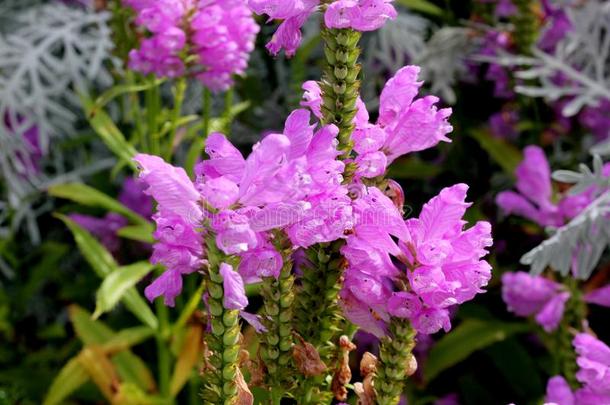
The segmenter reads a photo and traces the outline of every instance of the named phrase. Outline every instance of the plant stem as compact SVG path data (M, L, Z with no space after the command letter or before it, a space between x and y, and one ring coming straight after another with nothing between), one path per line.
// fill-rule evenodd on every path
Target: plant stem
M172 114L172 118L171 125L170 134L168 142L165 153L165 160L170 161L173 154L175 140L178 128L178 121L181 116L182 105L183 105L186 88L186 81L183 77L177 80L174 90L174 108Z
M556 342L555 357L558 370L573 388L580 387L576 377L576 373L578 369L576 362L576 354L572 344L574 330L582 331L583 322L586 318L586 305L583 300L582 293L578 285L578 281L568 275L563 283L570 292L570 297L566 304L564 315L556 333Z
M400 397L404 389L405 381L409 374L408 369L415 343L415 337L416 333L408 320L399 318L390 318L389 335L381 339L379 363L374 381L375 390L377 394L376 401L377 405L397 405L400 401Z
M206 239L208 260L208 271L206 275L207 298L211 325L211 332L206 334L205 340L211 353L207 361L209 366L203 375L203 393L204 403L217 404L232 404L236 398L238 390L236 383L237 370L240 347L239 342L240 336L239 311L226 309L223 304L224 293L223 284L223 279L219 272L219 267L222 262L233 264L235 269L237 264L233 258L225 256L219 251L215 244L214 235L209 235Z
M282 251L283 265L278 278L272 277L264 277L261 292L263 300L263 319L267 330L261 338L260 354L267 371L267 383L271 390L271 397L279 404L284 392L288 391L286 386L290 381L292 373L292 365L293 331L292 324L294 295L293 291L294 277L292 273L292 262L289 248Z
M162 298L158 298L155 302L156 309L159 325L156 337L158 356L158 363L159 383L160 393L165 397L169 397L170 394L169 389L171 361L171 357L167 340L167 332L169 324L169 315L168 310L163 301Z
M209 134L211 117L211 112L212 96L210 90L205 87L204 86L203 90L202 121L203 125L202 126L202 131L203 139L206 139Z

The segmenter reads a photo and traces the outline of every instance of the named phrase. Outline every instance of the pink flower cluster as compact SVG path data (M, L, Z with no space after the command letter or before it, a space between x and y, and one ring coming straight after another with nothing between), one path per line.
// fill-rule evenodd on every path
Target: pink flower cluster
M354 151L359 155L354 159L358 166L357 173L358 177L373 178L384 173L388 165L398 157L407 153L424 150L434 146L442 141L452 142L445 136L452 131L452 127L447 120L452 112L450 108L437 109L435 104L440 100L434 96L416 97L423 82L417 80L420 70L418 66L404 66L384 86L380 98L379 117L375 124L369 122L369 114L363 101L358 97L357 104L358 111L354 119L355 130L352 136L354 143ZM303 86L305 93L302 105L309 107L317 117L321 119L321 90L316 82L308 81Z
M151 73L163 77L176 77L184 75L188 67L185 63L186 52L197 56L197 65L194 72L204 85L215 91L227 89L232 83L232 75L243 74L248 65L249 53L253 50L255 38L259 28L244 0L123 0L125 4L133 8L137 13L136 23L150 32L150 37L143 39L139 49L132 50L129 55L129 68L145 74Z
M487 254L486 248L492 245L491 228L489 222L478 222L469 229L463 229L466 223L462 218L469 204L465 202L467 186L462 183L442 190L440 194L425 204L419 217L405 221L391 201L376 188L370 187L365 190L365 194L355 202L356 224L342 251L349 263L341 296L343 309L347 318L369 332L379 336L385 334L386 323L391 316L409 319L419 333L430 334L442 329L450 330L449 308L474 298L488 282L491 276L491 266L481 258Z
M536 322L548 332L556 330L562 320L566 302L570 299L570 294L563 285L541 276L533 276L525 272L503 273L502 280L502 297L507 306L509 311L523 317L534 316ZM583 298L585 302L603 306L610 307L610 285L589 292Z
M586 333L578 333L572 342L578 356L577 361L579 368L575 378L583 385L574 392L565 379L559 375L550 379L547 385L546 402L562 405L598 405L610 403L610 348L601 341Z
M146 289L148 299L163 295L170 306L182 288L181 275L194 272L205 264L206 258L202 240L208 232L214 233L216 245L225 253L242 257L238 272L246 283L259 281L261 277L278 275L282 265L282 258L272 245L269 230L283 228L296 247L304 247L341 238L346 230L351 229L352 213L351 202L345 187L341 185L344 163L336 159L338 155L336 137L338 130L334 125L323 126L316 131L310 123L310 113L306 110L297 110L288 117L283 134L270 134L257 144L247 159L220 133L211 134L206 145L206 151L210 158L196 166L196 182L190 180L183 169L171 166L158 157L139 154L135 159L142 169L139 178L148 185L147 191L158 203L158 211L153 217L157 224L156 239L152 261L167 266L167 271Z
M249 5L254 12L259 15L266 14L270 20L283 20L267 46L268 50L276 56L283 47L287 56L293 56L300 44L302 36L301 29L307 20L320 6L320 0L248 0ZM387 19L393 19L398 14L391 4L393 0L337 0L328 5L324 14L325 25L330 28L349 28L359 31L371 31L376 30L383 26Z
M562 195L557 204L553 200L553 192L551 180L551 170L543 150L537 146L529 146L524 149L524 159L516 169L515 174L517 178L516 187L518 192L506 191L499 193L495 202L508 214L516 214L532 220L542 226L551 226L558 227L563 225L569 220L577 215L593 201L593 189L574 195ZM610 166L606 165L604 169L604 175L610 175Z
M170 305L181 289L181 275L195 271L205 265L206 253L201 247L206 235L214 235L216 244L224 253L241 257L240 266L231 273L223 266L228 305L244 309L243 284L259 281L261 277L278 276L283 260L273 245L273 230L283 230L296 249L345 238L347 242L342 251L349 264L340 298L347 317L366 330L379 336L385 333L384 323L391 316L410 318L419 332L432 333L442 328L449 330L449 307L473 298L490 279L490 265L482 259L492 242L490 223L480 222L465 231L462 218L469 204L465 202L467 185L461 184L445 189L424 207L418 219L403 220L401 210L405 195L397 183L389 182L387 195L378 188L364 185L362 178L383 174L387 164L402 154L435 146L452 129L447 120L451 110L436 110L434 97L415 98L422 83L417 82L418 68L410 66L402 69L388 82L382 94L379 121L371 125L364 105L360 100L355 139L358 165L365 167L349 184L343 184L345 163L338 159L337 127L333 125L311 125L311 111L304 109L294 110L287 119L282 133L271 133L262 138L246 159L221 133L210 134L205 149L210 158L197 165L195 182L191 181L183 170L172 166L155 156L139 155L135 158L142 168L140 177L150 187L146 190L158 203L156 242L152 259L165 265L168 270L145 291L149 300L162 294ZM310 81L306 85L305 104L319 119L321 110L319 86ZM374 155L382 156L382 165L374 171L366 163Z

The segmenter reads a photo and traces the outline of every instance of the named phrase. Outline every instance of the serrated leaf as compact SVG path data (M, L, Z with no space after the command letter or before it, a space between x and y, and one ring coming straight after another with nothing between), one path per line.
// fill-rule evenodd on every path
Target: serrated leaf
M498 165L503 169L505 173L512 177L514 176L515 169L521 162L523 158L521 152L515 147L504 140L504 139L495 137L486 131L480 129L478 130L472 130L470 134Z
M442 16L445 12L440 8L431 2L424 0L396 0L396 3L415 11L434 16Z
M113 309L116 304L121 300L126 292L133 287L146 275L152 270L155 266L149 262L138 262L130 265L119 267L116 269L104 279L96 295L96 308L93 315L93 319L97 319L100 315Z
M54 215L66 224L72 233L79 249L87 261L99 277L104 278L114 272L119 266L109 252L88 232L66 216L59 214ZM154 329L158 328L158 322L156 317L142 297L134 288L129 288L122 298L127 308L141 321L148 326Z
M138 167L132 158L138 153L135 148L131 145L106 112L102 110L94 110L94 104L92 100L83 95L81 99L82 104L91 126L110 150L118 157L127 164L135 171Z
M181 390L192 374L198 362L202 359L203 341L203 328L199 325L195 325L189 327L181 350L176 362L170 385L170 392L172 396L176 396Z
M83 205L103 208L107 210L121 214L133 222L145 226L150 224L148 220L124 205L117 200L101 192L94 188L82 183L66 183L52 186L48 188L48 193L52 196L67 199Z
M502 341L515 334L527 332L531 329L527 324L517 323L507 323L490 320L469 319L464 321L449 333L441 338L431 350L424 369L424 379L429 382L436 378L440 373L465 359L473 353L489 346L494 343Z
M87 382L90 378L86 370L82 365L77 357L76 357L69 360L59 372L53 381L47 393L43 402L43 405L56 405L63 404L68 397L81 386Z
M146 243L152 244L155 240L153 236L154 226L150 223L145 224L126 226L121 228L117 231L117 235L124 238Z

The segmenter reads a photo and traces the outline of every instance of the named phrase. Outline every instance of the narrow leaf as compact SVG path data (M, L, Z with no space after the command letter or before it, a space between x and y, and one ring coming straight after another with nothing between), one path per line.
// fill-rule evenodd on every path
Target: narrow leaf
M131 346L137 344L148 338L147 334L151 329L147 327L137 327L124 330L116 333L102 322L93 320L90 313L75 305L69 307L69 316L78 337L82 340L85 345L96 345L101 346L110 353L114 353L118 350L119 346L123 346L125 350L114 354L113 360L122 379L136 384L142 388L148 391L155 389L156 385L153 377L146 365L140 358L127 349Z
M96 294L96 308L93 315L93 319L97 319L100 315L113 309L114 307L129 289L133 287L146 275L154 268L154 265L148 262L138 262L127 266L120 267L105 278Z
M135 148L131 144L127 142L126 138L116 126L108 114L102 110L95 110L94 105L92 100L82 95L81 101L91 126L110 150L118 157L129 165L135 170L137 167L135 163L132 159L137 152Z
M152 244L155 240L153 236L154 228L152 224L148 223L147 224L126 226L121 228L117 231L117 235L124 238L146 243Z
M172 396L176 396L191 376L196 365L202 358L203 329L200 325L190 326L189 328L179 355L178 356L170 385L170 391Z
M434 4L426 0L397 0L396 2L401 5L415 11L434 16L443 16L443 10Z
M104 278L113 273L119 266L108 251L88 232L66 216L59 214L55 214L56 217L64 222L72 232L79 249L87 261L99 277ZM149 306L136 289L132 287L125 292L122 298L125 305L138 319L151 328L156 329L158 325L157 318L151 310Z
M494 343L502 341L515 334L529 331L530 327L526 324L516 323L507 323L490 320L467 319L448 334L442 337L431 350L424 371L424 379L429 382L439 375L441 372L451 367L465 359L473 353L489 346Z
M66 403L66 400L72 393L89 380L89 376L87 372L80 362L77 356L69 361L61 370L53 381L44 400L43 405L53 405Z
M505 171L505 173L512 177L516 168L522 160L522 155L520 151L512 145L507 142L503 139L495 137L488 132L480 129L471 131L470 134L499 166Z
M121 214L133 222L145 226L149 224L149 221L137 213L125 206L117 200L101 192L94 188L82 183L68 183L51 186L47 192L52 196L66 199L88 206L98 207Z
M114 86L97 97L89 113L90 115L94 115L113 99L125 93L134 93L141 92L160 85L166 80L164 79L159 79L141 84L123 84Z
M86 346L81 352L78 359L83 368L85 369L91 378L102 393L108 400L112 400L114 388L115 384L120 381L114 366L110 360L98 346Z

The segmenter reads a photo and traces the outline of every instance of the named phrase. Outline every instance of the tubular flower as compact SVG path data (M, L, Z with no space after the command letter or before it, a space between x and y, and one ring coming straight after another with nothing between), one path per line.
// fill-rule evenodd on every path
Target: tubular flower
M320 5L320 0L248 0L249 6L258 15L266 14L270 20L283 20L268 44L267 49L276 56L283 48L288 57L293 56L300 44L302 37L301 28L312 14L316 12ZM324 13L324 21L327 28L349 28L359 31L371 31L376 30L383 26L387 19L393 19L398 15L392 4L392 0L339 0L329 5Z
M357 100L357 113L354 119L355 129L352 137L354 144L354 151L358 154L355 160L358 166L357 176L368 178L373 178L384 173L388 165L401 155L430 148L442 141L452 142L445 136L452 131L452 127L448 122L448 118L451 114L451 108L438 109L435 105L438 101L438 97L430 96L415 99L423 82L417 80L420 70L418 66L405 66L398 71L385 85L380 97L379 118L375 124L369 122L369 114L362 100ZM309 81L302 86L305 91L303 105L310 108L317 117L321 119L321 92L317 82Z
M205 149L210 158L195 167L196 181L192 181L183 169L172 166L158 157L139 154L135 159L141 167L140 178L147 186L145 193L152 196L158 203L157 212L153 217L157 225L151 261L165 265L168 270L145 291L149 300L164 295L166 304L172 305L182 286L181 275L191 273L203 267L206 262L203 239L211 232L217 246L224 254L240 256L241 260L238 269L240 279L248 283L260 281L262 277L278 276L283 264L282 257L272 245L271 229L283 229L295 247L307 247L316 243L333 241L344 237L345 232L353 227L352 203L342 182L344 163L337 159L336 126L330 125L317 129L309 123L311 114L305 109L295 111L287 118L283 134L270 134L253 147L252 153L246 158L220 133L210 134Z
M547 279L541 276L532 276L524 272L517 272L513 273L505 273L502 277L502 297L508 307L508 310L519 316L530 316L534 315L536 322L542 326L547 332L551 332L557 328L563 316L566 302L570 297L570 293L564 290L563 285Z
M579 368L575 378L583 385L574 392L565 379L559 375L550 379L547 385L546 402L562 405L593 405L610 403L610 348L605 344L591 335L584 333L578 333L572 342L578 356L577 361Z
M189 69L193 70L204 85L216 92L231 87L233 74L243 74L247 66L250 52L254 49L254 41L259 29L246 5L244 0L205 1L201 0L124 0L124 4L133 8L137 14L136 23L151 34L141 42L140 48L132 50L129 55L129 68L145 74L151 73L161 77L180 77ZM184 54L186 50L196 57L196 66L187 62Z
M463 183L444 189L424 206L419 218L404 221L391 200L375 188L368 188L367 194L355 202L355 228L342 251L349 263L341 296L345 315L352 321L371 333L381 336L385 333L387 322L390 316L409 319L419 333L430 334L442 329L449 330L451 326L448 308L472 299L487 283L491 276L489 264L482 259L492 242L490 223L480 221L465 231L462 218L469 204L465 202L467 187Z

